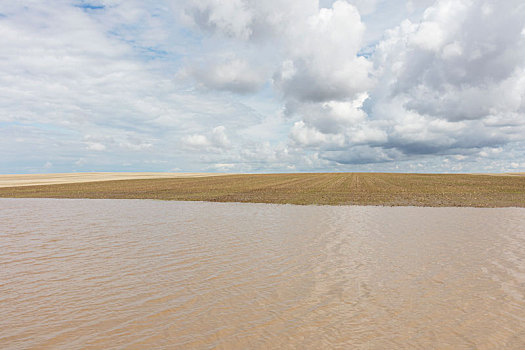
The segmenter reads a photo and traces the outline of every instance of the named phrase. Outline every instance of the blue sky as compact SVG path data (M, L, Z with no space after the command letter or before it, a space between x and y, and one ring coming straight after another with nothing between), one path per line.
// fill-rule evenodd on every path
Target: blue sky
M447 1L363 0L347 1L279 0L111 1L28 1L0 2L0 173L29 173L114 171L296 172L315 171L474 172L525 171L525 5L520 1L461 0Z

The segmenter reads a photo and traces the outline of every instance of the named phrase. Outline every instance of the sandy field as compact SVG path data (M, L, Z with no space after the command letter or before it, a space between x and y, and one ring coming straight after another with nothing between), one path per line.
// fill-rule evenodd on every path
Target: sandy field
M65 184L91 182L119 180L148 179L171 178L188 178L214 176L219 176L225 174L209 173L176 173L154 172L94 172L92 173L67 173L45 174L31 174L9 175L0 175L0 187L30 186L37 185Z

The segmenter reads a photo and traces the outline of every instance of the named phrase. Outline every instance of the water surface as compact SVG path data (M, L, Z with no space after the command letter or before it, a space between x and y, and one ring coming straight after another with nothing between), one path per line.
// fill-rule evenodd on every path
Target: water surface
M235 348L360 349L432 348L447 349L525 349L525 209L514 208L498 209L388 207L346 207L126 200L0 199L0 349L129 349L170 348L185 349Z

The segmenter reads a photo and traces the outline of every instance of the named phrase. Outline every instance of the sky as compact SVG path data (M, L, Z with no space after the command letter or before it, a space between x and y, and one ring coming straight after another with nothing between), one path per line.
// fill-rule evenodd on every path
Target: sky
M521 0L319 0L156 0L65 0L43 1L0 1L0 174L111 171L225 172L235 173L372 171L447 173L470 172L525 172L525 3Z

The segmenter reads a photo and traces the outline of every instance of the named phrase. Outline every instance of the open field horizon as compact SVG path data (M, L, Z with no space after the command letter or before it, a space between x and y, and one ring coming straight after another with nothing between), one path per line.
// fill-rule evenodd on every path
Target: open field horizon
M416 206L449 207L525 207L525 173L479 174L354 173L302 173L280 174L228 174L206 173L72 173L64 174L0 175L0 198L84 198L131 199L147 199L193 201L271 203L284 204Z
M302 174L321 174L316 172L294 173L222 173L200 172L143 172L138 171L134 172L84 172L62 173L14 174L0 174L0 188L5 187L29 186L91 182L119 180L153 179L164 178L177 178L200 177L216 176L235 175L269 175ZM525 172L489 173L397 173L375 172L352 172L352 174L383 174L430 175L479 175L502 176L525 176ZM325 174L347 174L349 173L334 172L332 173L322 173Z
M118 180L141 179L164 178L200 177L205 176L219 176L225 174L219 173L207 173L197 172L193 173L173 172L81 172L77 173L59 173L37 174L0 174L0 187L28 186L39 185L62 184L71 183L92 182Z

